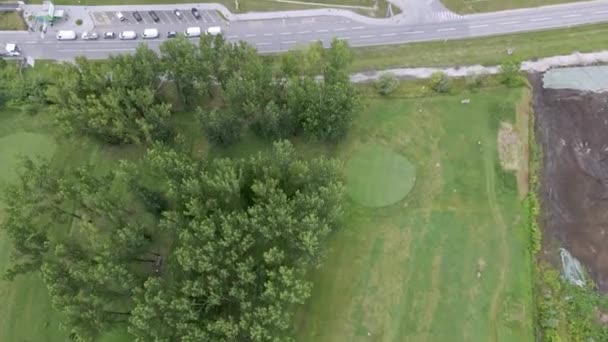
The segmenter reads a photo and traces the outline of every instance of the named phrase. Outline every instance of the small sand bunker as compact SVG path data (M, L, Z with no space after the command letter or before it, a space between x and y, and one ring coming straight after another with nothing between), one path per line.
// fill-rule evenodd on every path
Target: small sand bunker
M500 162L503 169L510 171L517 171L520 167L520 153L521 148L519 136L511 124L506 122L501 122L500 128L498 134L497 143Z

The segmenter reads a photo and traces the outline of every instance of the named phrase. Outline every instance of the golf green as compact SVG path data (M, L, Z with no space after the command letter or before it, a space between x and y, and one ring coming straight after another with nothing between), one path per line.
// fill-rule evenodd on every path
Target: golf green
M415 167L406 157L380 145L374 144L363 147L347 162L345 171L347 182L347 193L356 203L370 207L381 207L393 204L404 198L413 188L415 181Z

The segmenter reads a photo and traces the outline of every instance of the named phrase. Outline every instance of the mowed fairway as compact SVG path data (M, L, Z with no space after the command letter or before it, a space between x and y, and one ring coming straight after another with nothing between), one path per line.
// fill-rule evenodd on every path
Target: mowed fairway
M369 100L365 111L357 119L347 141L339 146L337 153L343 160L348 160L364 146L379 144L405 156L417 168L414 189L402 200L388 207L373 209L349 201L346 206L346 218L343 230L336 234L330 242L326 263L311 275L314 285L312 300L297 314L298 341L426 341L431 342L484 341L533 341L531 260L528 253L515 180L500 170L496 148L497 123L490 114L498 108L507 108L514 120L515 105L522 95L522 89L498 88L460 96L441 96L407 100ZM466 97L472 100L465 106L459 102Z

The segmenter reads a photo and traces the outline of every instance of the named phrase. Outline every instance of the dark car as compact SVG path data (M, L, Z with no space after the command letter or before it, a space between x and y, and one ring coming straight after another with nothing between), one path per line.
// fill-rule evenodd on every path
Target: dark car
M116 38L116 34L113 32L105 32L104 35L104 39L114 39Z
M175 38L177 36L177 32L175 31L170 31L167 33L167 37L170 38Z
M201 17L200 13L197 8L192 8L191 10L192 14L196 19L200 19Z
M142 21L142 18L140 14L136 11L134 12L133 12L132 16L133 14L133 16L136 20L137 21L139 22Z
M181 20L183 17L182 13L179 10L175 9L174 11L174 15L175 14L177 18Z
M152 18L154 22L159 22L160 20L160 19L156 13L154 12L156 11L149 11L149 14L151 18Z

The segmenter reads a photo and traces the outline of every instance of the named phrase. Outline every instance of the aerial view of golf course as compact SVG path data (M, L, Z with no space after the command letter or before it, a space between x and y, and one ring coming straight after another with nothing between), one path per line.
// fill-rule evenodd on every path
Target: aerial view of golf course
M0 342L608 342L608 76L605 23L454 38L450 35L491 26L494 11L558 4L572 1L414 1L326 0L316 2L273 0L221 1L226 11L201 3L185 15L155 2L165 30L188 20L199 25L196 38L178 31L162 31L166 36L127 40L108 32L49 42L41 31L14 32L40 18L3 9L24 4L0 5L0 37L16 37L0 56ZM76 26L108 17L107 25L138 26L141 9L145 25L156 25L140 7L115 18L106 6ZM75 17L96 4L66 0L59 4ZM549 7L558 20L581 20L584 15L563 10L575 4ZM429 37L404 44L384 41L426 32ZM525 25L549 25L548 20L529 14ZM57 53L57 59L31 58L30 51ZM216 34L203 26L201 15L214 24ZM239 37L221 31L251 28ZM297 9L305 9L310 17L287 11ZM598 16L607 11L591 6ZM475 25L464 25L468 14ZM261 30L276 24L276 32Z

